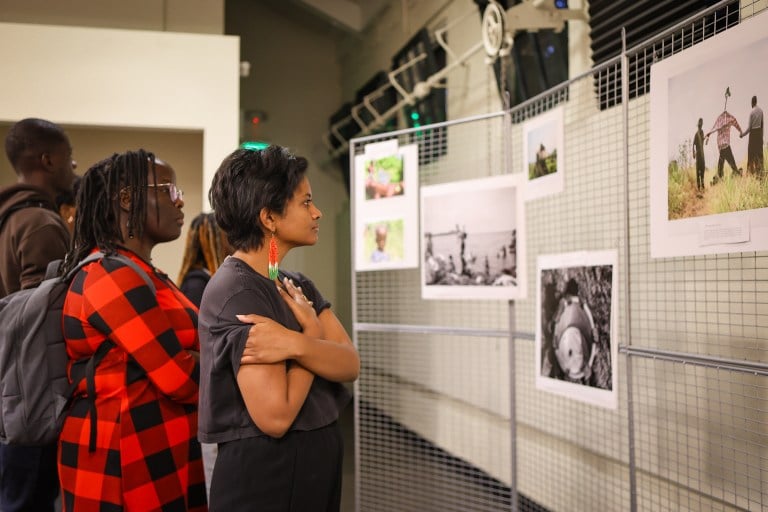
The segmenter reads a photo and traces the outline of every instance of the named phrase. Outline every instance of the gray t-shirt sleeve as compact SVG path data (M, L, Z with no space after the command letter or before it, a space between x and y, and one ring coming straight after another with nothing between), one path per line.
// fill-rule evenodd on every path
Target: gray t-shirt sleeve
M235 377L239 370L240 363L252 324L240 322L236 315L254 314L272 318L274 314L270 307L270 302L260 290L248 289L241 289L231 296L223 306L218 316L219 321L213 334L222 341L216 344L214 351L214 358L220 360L227 359L232 368Z

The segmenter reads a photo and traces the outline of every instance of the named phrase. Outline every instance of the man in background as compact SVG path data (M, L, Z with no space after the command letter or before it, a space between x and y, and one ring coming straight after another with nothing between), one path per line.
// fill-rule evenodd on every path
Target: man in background
M72 150L69 139L61 128L55 124L41 119L29 118L20 121L11 127L5 139L6 154L18 177L16 184L0 189L0 298L22 289L36 287L43 279L49 262L63 258L68 250L70 235L55 206L55 197L71 191L76 163L72 159ZM52 512L59 489L56 460L57 447L56 443L46 446L26 446L0 445L0 510L7 512L27 511Z
M764 163L763 142L764 122L763 110L757 104L757 97L753 96L751 100L752 109L747 127L741 134L742 138L749 133L748 146L748 162L747 166L748 172L752 173L760 178L765 170Z

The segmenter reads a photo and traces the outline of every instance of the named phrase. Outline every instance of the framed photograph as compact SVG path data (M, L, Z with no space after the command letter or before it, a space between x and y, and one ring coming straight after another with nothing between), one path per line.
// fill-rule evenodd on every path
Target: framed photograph
M362 271L411 268L418 267L418 145L398 146L388 142L376 144L374 149L356 157L354 182L355 197L353 226L355 245L355 271Z
M757 63L768 62L768 32L763 19L752 19L651 66L650 126L650 229L652 257L666 257L767 250L768 246L768 178L766 171L765 119L762 114L768 104L768 80L755 67Z
M519 173L429 186L421 189L421 264L422 299L503 299L508 300L524 298L526 293L525 262L524 210L521 195L522 177Z
M618 407L617 374L618 341L616 337L617 291L617 251L598 251L539 256L537 260L537 285L535 355L535 380L536 388L594 405L614 409Z
M418 230L415 219L406 219L402 217L394 218L366 219L359 223L357 237L362 241L356 246L358 253L356 257L358 263L356 269L360 271L405 268L414 267L410 263L406 263L406 256L412 253L417 254L418 250L415 244L409 247L406 243L406 239L412 239L418 236Z
M410 196L417 197L416 187L418 187L418 156L417 147L412 145L395 148L394 152L385 154L380 150L355 157L355 193L358 207L364 209L385 209L397 203L396 199Z
M525 189L525 197L527 201L562 192L564 184L563 143L564 136L563 121L563 107L558 107L542 114L524 124L523 131L523 171L527 178Z

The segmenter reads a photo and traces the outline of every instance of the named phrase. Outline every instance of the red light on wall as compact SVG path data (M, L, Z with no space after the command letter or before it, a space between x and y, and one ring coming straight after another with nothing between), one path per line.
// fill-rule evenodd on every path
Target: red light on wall
M259 124L261 120L260 117L256 116L255 116L251 118L251 122L254 126L255 125Z

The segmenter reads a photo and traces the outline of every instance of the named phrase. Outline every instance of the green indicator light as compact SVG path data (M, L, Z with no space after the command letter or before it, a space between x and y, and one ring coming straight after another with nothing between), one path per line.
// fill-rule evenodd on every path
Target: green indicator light
M256 151L266 149L270 144L265 142L259 141L247 141L240 144L240 148L243 149Z

